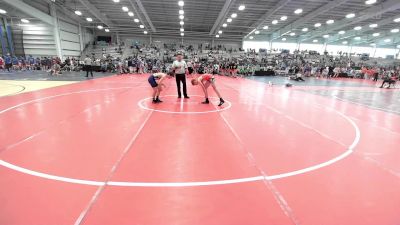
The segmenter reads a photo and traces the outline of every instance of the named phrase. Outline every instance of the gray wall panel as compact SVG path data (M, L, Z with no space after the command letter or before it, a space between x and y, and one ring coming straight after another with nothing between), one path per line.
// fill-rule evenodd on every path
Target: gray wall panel
M72 42L79 43L79 38L78 34L74 34L62 31L60 32L61 40L64 40Z
M79 33L78 28L78 26L64 21L63 20L59 20L59 26L60 30L72 33L77 34Z

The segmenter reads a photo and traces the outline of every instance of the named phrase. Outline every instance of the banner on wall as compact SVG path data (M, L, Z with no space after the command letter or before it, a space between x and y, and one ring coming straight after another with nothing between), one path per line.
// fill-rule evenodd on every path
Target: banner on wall
M11 26L7 25L6 29L8 42L10 53L10 54L14 56L15 55L14 52L13 42L12 37Z
M2 48L3 55L6 55L8 52L6 47L6 43L3 35L3 29L1 25L0 28L0 41Z

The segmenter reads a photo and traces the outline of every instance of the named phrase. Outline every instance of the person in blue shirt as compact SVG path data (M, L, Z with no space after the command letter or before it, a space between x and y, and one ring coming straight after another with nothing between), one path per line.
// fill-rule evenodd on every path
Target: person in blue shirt
M12 61L13 69L16 70L18 69L18 66L19 62L18 57L14 56L12 59Z
M36 58L32 57L32 55L29 55L28 59L27 57L27 69L30 70L34 70L35 66L35 59Z
M4 57L4 59L6 68L8 71L9 72L10 72L10 68L12 68L12 59L9 53Z
M26 68L26 62L24 57L20 56L18 60L18 66L20 70L24 70L25 72Z

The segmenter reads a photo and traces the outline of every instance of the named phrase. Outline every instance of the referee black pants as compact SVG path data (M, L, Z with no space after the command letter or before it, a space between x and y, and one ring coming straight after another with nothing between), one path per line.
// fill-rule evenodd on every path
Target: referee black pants
M86 77L89 77L89 72L93 78L93 69L91 65L85 65L86 75Z
M181 90L181 81L183 85L183 91L184 97L185 97L189 96L187 94L186 75L184 74L177 74L175 75L176 79L177 89L178 93L178 97L182 97Z

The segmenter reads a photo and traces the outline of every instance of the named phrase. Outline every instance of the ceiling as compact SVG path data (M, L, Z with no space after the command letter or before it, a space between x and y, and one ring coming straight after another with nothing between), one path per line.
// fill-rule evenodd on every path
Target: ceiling
M309 42L366 45L373 43L381 45L396 45L400 42L399 33L391 33L392 29L400 29L400 22L394 22L395 18L400 18L400 0L377 0L375 4L367 5L364 0L184 0L184 7L178 6L178 0L120 0L117 4L112 0L56 0L56 4L88 27L95 27L100 24L121 35L143 35L144 30L154 36L180 37L179 10L184 10L184 38L216 38L218 31L222 31L218 38L222 40L243 40L264 41L269 40L293 42ZM24 0L25 3L36 5L48 2L50 0ZM18 16L17 10L8 8L8 16ZM128 7L129 11L134 13L133 18L121 9L124 6ZM238 15L228 24L227 19L231 17L233 12ZM82 16L78 16L72 13L76 10L82 11ZM85 20L86 16L93 18L93 22L89 23ZM348 19L346 15L354 12L355 17ZM298 14L293 13L297 9L302 9L302 13ZM241 11L237 8L241 5L245 5L245 9ZM355 26L361 26L362 30L354 31ZM369 24L378 24L378 27L370 28ZM334 20L334 24L325 24L329 20ZM140 20L139 24L134 22L135 17ZM315 23L321 23L321 27L315 27ZM277 20L278 24L272 24L272 20ZM281 20L282 16L287 16L286 20ZM345 34L338 34L339 31L345 31ZM225 22L228 27L221 27ZM0 8L4 8L0 0ZM142 24L145 28L138 28ZM361 37L357 41L354 37ZM307 31L301 30L308 27Z

